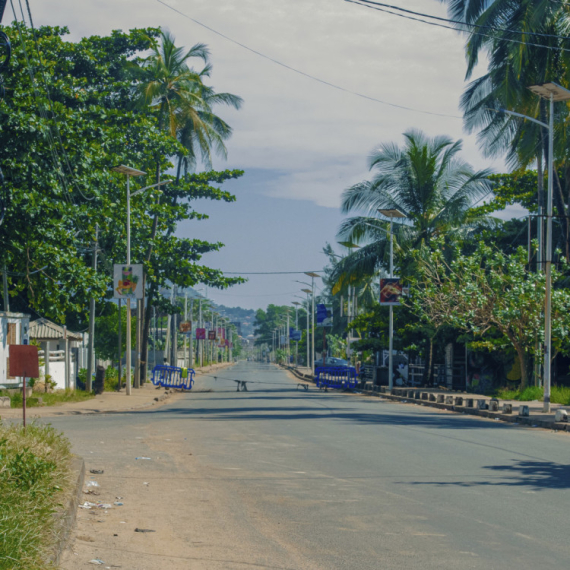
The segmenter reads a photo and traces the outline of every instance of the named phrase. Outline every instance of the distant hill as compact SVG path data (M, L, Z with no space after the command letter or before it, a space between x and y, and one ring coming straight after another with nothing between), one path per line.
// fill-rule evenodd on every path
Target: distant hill
M232 321L241 323L241 335L246 336L253 334L255 317L256 311L252 309L246 309L239 307L229 307L222 305L217 305L216 310L222 313Z

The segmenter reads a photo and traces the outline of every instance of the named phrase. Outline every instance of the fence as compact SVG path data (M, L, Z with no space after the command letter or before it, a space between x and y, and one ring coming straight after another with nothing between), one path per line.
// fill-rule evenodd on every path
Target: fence
M315 371L316 376L315 380L317 387L327 387L346 390L350 390L356 388L358 381L355 368L349 367L317 367Z
M192 369L186 369L187 374L183 377L183 369L181 368L163 365L153 367L151 382L155 385L158 385L165 388L175 388L187 390L191 390L193 386L194 382L195 371Z

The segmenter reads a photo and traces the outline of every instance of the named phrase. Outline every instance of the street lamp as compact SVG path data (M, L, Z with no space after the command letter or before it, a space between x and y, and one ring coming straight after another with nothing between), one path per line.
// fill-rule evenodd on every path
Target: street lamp
M392 227L394 218L404 218L407 216L398 209L378 209L379 213L390 219L389 235L390 237L390 278L393 278L393 236ZM388 373L389 383L389 391L391 392L393 388L393 307L391 304L389 307L389 369Z
M127 176L127 266L131 265L130 230L130 199L148 189L166 184L170 181L167 180L142 188L131 194L130 189L130 176L145 176L146 172L123 165L112 167L111 170ZM131 300L127 297L127 311L126 330L127 339L126 362L126 395L131 395ZM141 355L137 355L138 360Z
M570 100L570 91L554 83L547 83L540 85L535 85L528 87L532 92L544 99L550 100L550 107L549 124L539 123L548 129L549 137L548 172L547 203L547 212L546 216L547 222L545 273L546 284L545 317L544 378L543 382L544 390L543 412L550 412L551 382L551 340L552 331L551 314L552 310L551 303L551 275L552 253L552 227L553 205L553 181L554 169L553 165L554 159L554 102Z
M548 166L547 207L546 217L547 223L545 271L545 330L544 353L544 371L543 386L544 390L543 407L543 412L550 413L551 381L551 356L552 332L551 315L552 311L551 304L551 294L552 234L553 200L554 150L554 102L558 102L570 100L570 91L555 83L551 82L538 85L529 86L528 89L540 97L549 101L550 105L549 124L545 123L535 118L501 108L499 112L525 119L535 123L546 129L549 135Z
M292 304L295 305L295 330L297 333L298 329L298 306L302 304L297 301L292 301ZM297 339L296 344L295 365L296 369L298 366L298 345L299 341Z
M312 296L312 332L313 330L312 339L312 350L311 357L312 371L313 377L315 372L315 367L314 363L315 359L315 296L314 292L315 288L314 279L320 277L317 273L313 272L304 272L307 276L311 277L311 288L313 293Z
M313 357L311 360L310 353L310 347L311 337L313 337L313 349L314 347L314 311L313 314L313 334L310 336L309 329L310 324L310 320L309 309L310 303L309 294L313 295L313 290L305 288L301 290L307 294L307 367L312 369L312 370L314 376L314 351L313 353ZM313 301L313 308L314 306L314 299Z

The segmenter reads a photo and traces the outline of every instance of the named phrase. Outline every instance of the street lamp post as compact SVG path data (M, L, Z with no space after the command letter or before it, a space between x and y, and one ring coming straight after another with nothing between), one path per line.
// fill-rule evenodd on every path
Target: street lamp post
M393 218L403 218L407 216L397 209L378 209L379 212L390 219L389 235L390 239L390 278L393 278ZM389 307L389 369L388 373L389 383L389 391L393 391L393 307L391 304Z
M301 290L307 294L307 367L313 369L311 360L310 355L310 348L311 336L314 336L314 328L313 331L313 335L310 335L309 329L310 325L310 317L309 312L310 302L309 295L313 293L313 290L309 289L303 289Z
M294 301L291 303L295 305L295 330L297 333L298 329L298 306L301 304L297 301ZM295 361L295 366L297 369L298 365L298 341L299 343L298 339L296 342Z
M543 412L547 413L550 411L551 381L552 309L551 305L552 295L552 279L551 275L552 255L553 182L554 170L554 102L558 102L570 100L570 91L552 82L539 85L530 86L529 90L544 99L548 100L550 104L549 122L548 124L534 118L515 112L503 109L499 111L511 115L516 116L535 123L548 130L548 155L547 214L545 269L545 311L544 352L544 370L543 385L544 389L543 406Z
M122 165L112 168L113 171L118 172L127 176L127 266L130 266L131 261L130 240L130 201L131 197L130 188L130 176L141 176L146 175L146 172ZM131 396L131 302L130 298L127 298L127 303L126 332L127 337L126 348L126 394Z

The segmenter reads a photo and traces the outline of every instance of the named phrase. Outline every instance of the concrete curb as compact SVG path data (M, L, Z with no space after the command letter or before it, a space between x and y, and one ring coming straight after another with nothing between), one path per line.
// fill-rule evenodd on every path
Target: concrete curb
M74 474L74 485L71 492L66 506L61 510L54 514L53 534L55 539L55 543L51 554L48 561L57 566L63 552L68 544L71 533L76 521L78 506L81 501L85 474L85 464L83 458L74 455L71 462L71 469Z
M530 417L523 417L516 414L507 414L474 408L463 405L457 405L433 402L421 396L426 393L419 390L413 390L420 392L420 398L413 398L375 391L362 391L362 394L380 397L397 402L416 405L420 405L462 414L503 421L508 423L558 431L566 431L570 433L570 423L557 422L537 419Z
M425 406L466 415L478 416L482 418L497 420L516 425L547 429L554 431L565 431L570 433L570 423L553 421L521 416L514 414L507 414L466 406L466 400L475 400L472 395L460 394L446 394L447 398L452 397L454 402L457 397L461 400L461 405L451 403L437 402L437 394L433 394L420 389L406 389L396 388L405 392L417 392L416 397L412 397L387 393L380 390L373 391L360 389L360 393L367 396L378 397L401 403ZM300 373L292 367L282 366L298 378L314 383L313 377ZM489 399L482 396L481 398Z

